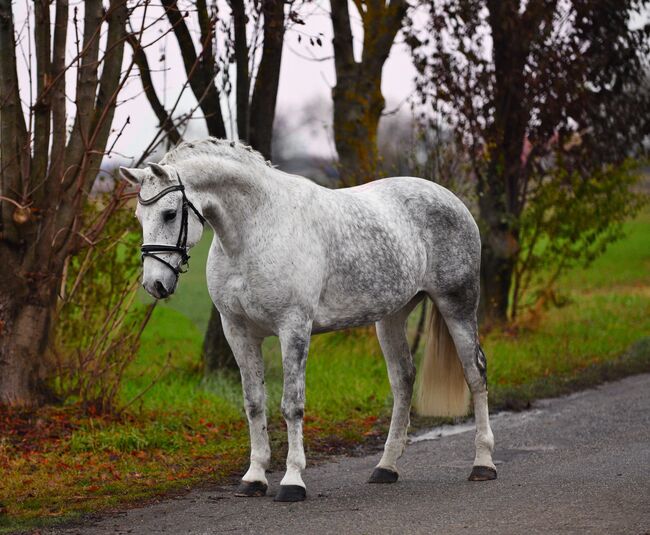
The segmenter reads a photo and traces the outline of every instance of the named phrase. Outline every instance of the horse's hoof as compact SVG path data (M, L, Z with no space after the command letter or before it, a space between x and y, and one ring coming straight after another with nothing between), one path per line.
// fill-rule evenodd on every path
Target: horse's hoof
M304 501L306 498L306 489L299 485L281 485L279 491L276 495L273 501L280 502L295 502Z
M395 483L398 479L399 476L398 473L392 470L380 467L376 467L373 471L367 483L373 483L384 484Z
M267 489L267 484L259 481L248 482L242 480L240 483L238 488L235 493L235 496L240 497L261 497L265 496Z
M496 469L490 467L482 466L474 466L470 475L468 479L470 481L484 481L497 479L497 474Z

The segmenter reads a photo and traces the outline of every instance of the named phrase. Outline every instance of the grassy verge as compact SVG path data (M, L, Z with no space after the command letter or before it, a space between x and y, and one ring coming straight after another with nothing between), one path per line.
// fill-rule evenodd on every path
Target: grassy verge
M0 532L53 523L89 511L105 510L208 481L227 481L245 468L248 452L248 434L241 406L241 391L237 377L223 376L204 382L199 367L200 342L210 308L201 265L207 250L207 239L193 255L193 269L185 276L178 295L158 309L145 333L139 357L129 370L121 395L130 401L160 373L160 379L119 418L93 417L80 414L75 406L44 409L34 414L10 413L0 415ZM534 398L562 393L631 373L650 371L650 341L630 345L650 334L650 210L627 225L627 237L611 247L591 268L569 272L559 284L567 305L549 311L536 323L512 332L492 333L482 342L488 356L490 392L493 407L522 408ZM362 443L382 439L392 402L382 356L372 331L364 330L314 336L308 364L305 439L309 461L337 452L352 451ZM268 340L265 350L274 467L280 468L286 449L282 420L278 411L281 392L281 367L277 341ZM170 368L163 368L170 353Z

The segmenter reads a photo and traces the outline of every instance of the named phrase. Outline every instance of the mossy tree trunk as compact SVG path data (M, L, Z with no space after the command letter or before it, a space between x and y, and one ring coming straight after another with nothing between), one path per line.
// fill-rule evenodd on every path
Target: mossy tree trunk
M339 158L341 183L346 186L364 183L377 178L379 158L377 143L378 126L385 104L381 89L381 80L383 67L406 13L407 5L404 0L393 0L388 3L355 1L364 29L363 48L360 61L355 61L349 10L347 0L331 0L331 14L334 38L333 42L337 82L333 92L334 114L334 139Z

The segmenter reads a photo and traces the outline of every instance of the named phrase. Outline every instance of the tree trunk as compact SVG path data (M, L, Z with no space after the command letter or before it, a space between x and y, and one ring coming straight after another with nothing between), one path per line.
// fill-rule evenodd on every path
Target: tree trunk
M272 133L278 90L284 38L284 2L280 0L263 0L262 9L264 16L264 40L261 59L250 105L249 141L252 147L259 152L267 159L271 158Z
M229 369L237 371L238 367L231 349L225 337L221 320L221 316L213 305L207 330L204 338L202 355L204 367L204 374L208 376L212 375L220 370Z
M381 89L382 70L396 35L400 29L408 6L404 0L393 0L386 2L355 3L363 24L363 47L360 63L355 60L348 0L331 0L331 13L335 67L337 82L333 91L335 144L337 149L342 183L347 186L368 182L377 179L378 159L377 134L379 122L385 104Z
M489 327L498 324L504 324L508 319L508 311L510 287L515 264L515 255L505 255L500 251L500 247L496 249L485 242L482 249L481 282L481 303L480 314L481 322ZM514 238L510 233L506 232L501 234L500 239L505 243L514 242Z
M519 249L517 224L523 207L522 187L524 172L521 158L529 115L525 103L525 67L529 49L529 35L521 29L529 27L521 19L517 4L490 0L488 4L493 41L493 56L495 68L494 83L494 122L488 130L489 159L485 176L479 178L477 185L482 233L481 300L481 320L488 325L501 324L508 320L510 288ZM513 39L513 32L524 33L517 39Z
M7 405L17 407L27 407L39 405L49 397L44 381L44 354L49 336L52 306L30 292L22 292L20 288L21 284L15 280L7 284L0 295L0 405ZM15 299L15 295L22 295L21 299Z
M334 111L334 133L335 143L339 158L339 164L342 183L347 186L365 183L377 179L378 160L377 137L379 122L384 106L384 99L381 92L381 70L373 76L366 73L356 64L346 72L337 72L337 84L333 91Z
M509 179L507 169L497 163L501 160L498 153L492 155L486 180L480 177L478 183L478 192L480 219L479 225L482 239L481 277L481 301L479 315L482 323L488 326L500 324L507 322L510 287L518 250L518 237L513 223L514 213L506 192ZM510 167L511 171L517 172L516 167Z

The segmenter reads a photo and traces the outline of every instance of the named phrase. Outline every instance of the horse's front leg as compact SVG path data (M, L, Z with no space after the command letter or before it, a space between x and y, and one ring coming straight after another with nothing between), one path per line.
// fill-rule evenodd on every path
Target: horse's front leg
M265 496L268 484L265 474L270 462L271 455L267 430L266 409L266 395L264 381L264 364L261 349L262 339L251 335L245 324L230 320L222 316L222 321L225 335L230 345L240 370L243 390L245 408L249 424L251 451L249 469L243 477L239 487L236 492L236 496L247 497Z
M279 491L274 501L288 502L303 501L306 497L306 490L301 474L305 468L306 462L303 444L303 422L305 398L305 371L311 333L311 320L294 321L288 326L280 331L279 336L281 346L284 377L284 383L281 407L287 426L288 440L288 452L286 466L286 472L281 482Z

